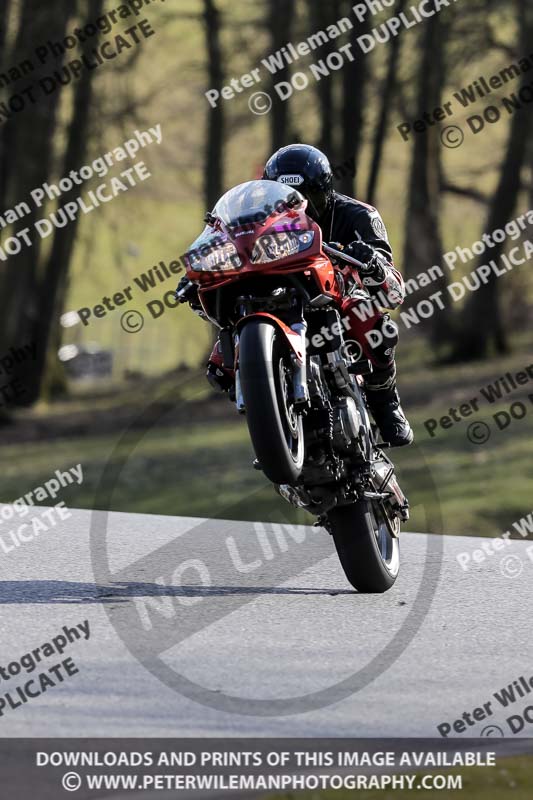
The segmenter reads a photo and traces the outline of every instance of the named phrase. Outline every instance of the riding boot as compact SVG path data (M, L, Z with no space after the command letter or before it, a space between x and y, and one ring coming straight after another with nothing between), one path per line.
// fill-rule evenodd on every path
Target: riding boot
M365 380L365 388L367 404L384 442L389 443L393 448L412 444L414 437L413 432L400 404L400 399L396 387L396 367L394 363L385 369L376 368Z

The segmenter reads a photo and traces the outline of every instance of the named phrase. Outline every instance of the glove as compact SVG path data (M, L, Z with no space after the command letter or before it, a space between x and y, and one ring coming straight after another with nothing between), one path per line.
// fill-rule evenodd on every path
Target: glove
M377 250L361 241L355 241L347 245L343 252L361 262L363 266L357 269L362 277L369 277L379 283L385 279L386 269L386 263L384 258Z
M179 302L182 303L188 302L194 305L200 306L197 286L193 283L184 275L180 281L176 290L176 294L186 287L187 291L179 298Z

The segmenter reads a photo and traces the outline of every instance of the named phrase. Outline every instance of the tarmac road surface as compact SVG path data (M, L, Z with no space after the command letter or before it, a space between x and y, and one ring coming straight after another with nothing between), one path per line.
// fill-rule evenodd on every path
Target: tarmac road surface
M533 703L527 688L533 669L531 614L533 603L533 544L517 540L496 551L492 539L403 533L401 540L402 568L397 584L386 595L357 595L347 583L326 532L317 529L266 524L112 513L104 535L105 514L94 511L91 543L91 512L78 510L54 528L8 552L0 552L1 656L0 737L249 737L439 737L438 726L451 736L514 735L507 719ZM32 696L24 703L17 691L33 678ZM501 690L516 682L513 698L504 706ZM527 721L515 736L531 736L533 725ZM467 571L458 564L458 553L470 554ZM5 539L10 523L4 523L0 532ZM46 674L44 690L38 675Z

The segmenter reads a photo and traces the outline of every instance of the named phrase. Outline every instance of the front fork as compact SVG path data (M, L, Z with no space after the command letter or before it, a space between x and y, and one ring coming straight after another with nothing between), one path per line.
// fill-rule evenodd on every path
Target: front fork
M256 316L266 316L274 322L279 332L284 335L290 348L292 367L292 386L295 405L307 405L309 401L309 390L307 382L307 341L306 337L307 323L303 316L299 322L293 324L289 327L272 315L263 315ZM238 413L245 414L245 408L241 385L238 356L240 336L238 330L234 335L235 369L235 400Z
M236 359L235 380L235 401L237 410L239 414L245 414L245 407L241 384L240 375L240 370L238 367L238 356ZM235 351L238 355L239 340L239 336L237 333L235 336Z
M307 323L303 317L301 321L292 325L291 328L300 338L300 351L303 355L300 361L293 352L291 355L293 364L293 384L294 402L297 404L307 404L309 400L309 390L307 382L307 342L306 337L307 327Z

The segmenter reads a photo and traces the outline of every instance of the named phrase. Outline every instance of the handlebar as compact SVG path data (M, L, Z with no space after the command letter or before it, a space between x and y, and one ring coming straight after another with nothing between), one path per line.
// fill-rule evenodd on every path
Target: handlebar
M187 302L183 298L189 291L192 285L194 285L192 281L188 281L188 283L184 285L181 289L176 289L175 296L175 300L182 302Z
M357 268L363 268L364 270L365 265L361 262L354 258L343 253L343 251L338 250L324 243L323 246L324 251L329 255L332 255L348 263Z

